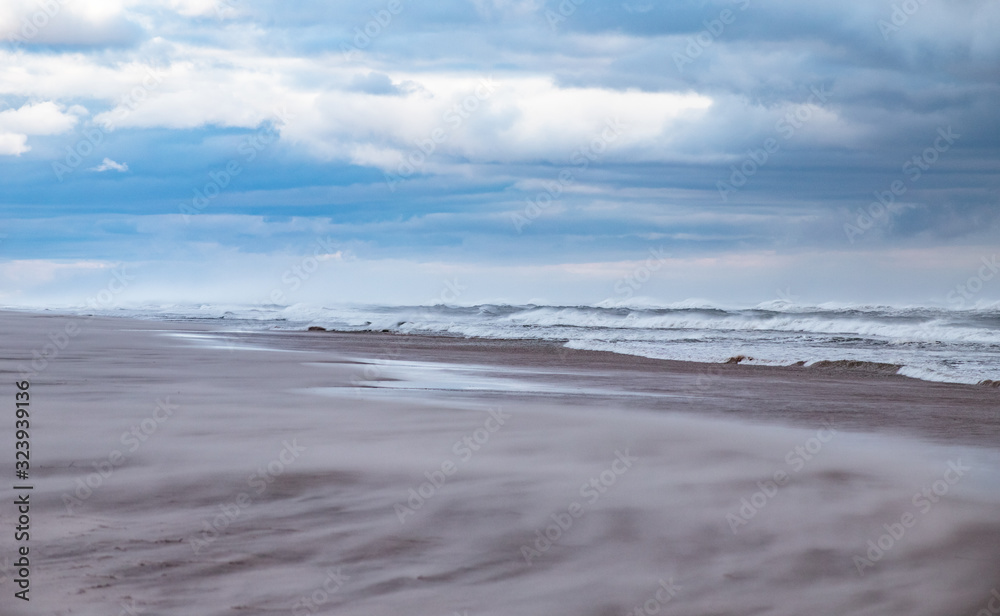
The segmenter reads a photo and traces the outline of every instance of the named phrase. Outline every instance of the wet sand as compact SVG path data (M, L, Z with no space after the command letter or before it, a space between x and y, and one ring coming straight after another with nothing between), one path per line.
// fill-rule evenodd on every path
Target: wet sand
M563 349L552 343L316 332L216 333L201 325L1 313L3 395L13 403L16 379L30 378L32 398L31 603L13 600L15 574L4 559L2 614L581 614L974 614L987 606L1000 574L1000 389L932 383L865 371L694 364ZM0 510L0 558L14 560L12 497ZM4 420L4 472L13 479L13 417ZM50 357L31 364L35 351Z

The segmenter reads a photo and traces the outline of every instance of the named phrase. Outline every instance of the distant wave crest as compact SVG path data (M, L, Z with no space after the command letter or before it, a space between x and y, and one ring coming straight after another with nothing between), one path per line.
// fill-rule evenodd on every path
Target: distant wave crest
M166 305L119 308L102 314L180 321L205 321L230 329L258 330L267 329L305 330L311 327L339 331L380 331L505 339L537 339L559 341L569 347L657 358L720 363L742 354L750 364L777 365L832 363L841 367L881 364L899 367L899 374L927 380L969 383L1000 379L1000 306L981 305L962 310L922 306L889 306L846 304L805 305L781 299L744 307L725 306L698 298L662 305L649 298L634 298L626 302L602 302L597 305L484 304L464 306L292 305Z

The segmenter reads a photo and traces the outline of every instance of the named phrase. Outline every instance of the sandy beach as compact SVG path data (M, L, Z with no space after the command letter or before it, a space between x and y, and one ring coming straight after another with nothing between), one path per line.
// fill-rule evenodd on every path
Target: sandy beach
M206 325L8 312L0 314L4 449L2 469L14 486L14 383L30 381L30 603L17 600L14 490L0 508L1 614L101 615L140 614L593 615L977 614L993 601L1000 577L1000 389L926 382L871 370L698 364L565 349L556 343L333 332L219 332Z

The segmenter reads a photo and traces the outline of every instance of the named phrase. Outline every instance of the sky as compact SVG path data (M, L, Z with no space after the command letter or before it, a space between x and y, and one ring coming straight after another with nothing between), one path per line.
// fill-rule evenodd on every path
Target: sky
M398 304L711 302L737 304L771 301L979 306L1000 300L996 258L1000 250L1000 4L993 0L688 1L518 0L354 1L188 0L5 0L0 15L0 306L38 306L197 303L383 303Z

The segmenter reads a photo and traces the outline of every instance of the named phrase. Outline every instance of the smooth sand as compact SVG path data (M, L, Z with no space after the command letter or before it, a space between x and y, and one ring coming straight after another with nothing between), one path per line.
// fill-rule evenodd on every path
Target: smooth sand
M15 381L32 372L32 603L13 600L12 570L2 572L0 614L455 614L669 614L976 614L1000 581L1000 390L833 369L710 366L562 349L558 344L314 332L212 335L206 326L3 312L0 316L5 397L13 403ZM0 508L0 558L13 559L13 498ZM80 329L44 366L30 359L71 322ZM907 514L913 523L880 554L869 549ZM13 478L13 414L3 420L5 473ZM856 557L879 556L859 572ZM769 482L781 472L789 479L777 489Z

